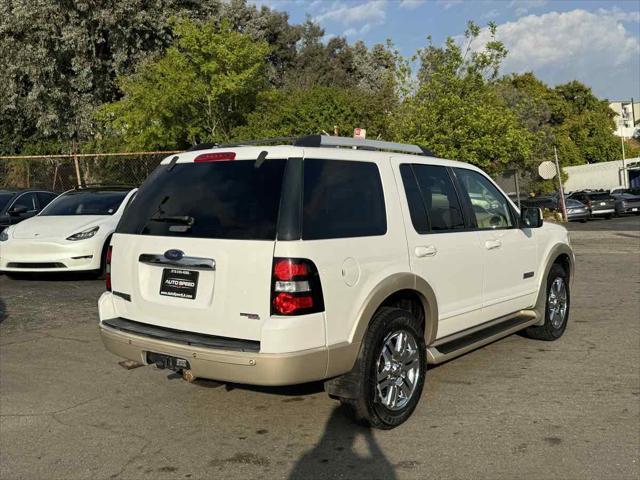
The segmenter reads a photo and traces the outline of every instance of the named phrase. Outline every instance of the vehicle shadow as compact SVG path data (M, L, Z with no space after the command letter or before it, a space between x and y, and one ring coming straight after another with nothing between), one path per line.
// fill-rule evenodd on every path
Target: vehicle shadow
M0 323L2 323L8 316L5 302L0 297Z
M68 282L88 280L97 280L99 276L99 272L89 271L80 271L78 272L32 272L34 273L26 272L13 272L5 274L12 280L31 281L51 281Z
M397 478L393 466L385 456L374 437L371 429L356 424L350 419L345 416L343 408L337 407L333 411L327 422L323 435L318 444L298 460L287 480L329 479L346 478L352 479L359 478L370 480L378 479L385 480L393 480ZM364 441L368 450L368 455L363 455L355 450L356 441L361 437Z

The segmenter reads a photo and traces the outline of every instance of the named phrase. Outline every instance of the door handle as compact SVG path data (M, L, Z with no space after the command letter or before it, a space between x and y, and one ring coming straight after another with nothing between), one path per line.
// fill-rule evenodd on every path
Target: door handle
M486 249L490 250L499 248L502 246L502 242L499 240L489 240L485 242L485 245Z
M437 254L437 250L435 246L431 245L427 245L429 246L417 246L414 251L415 255L420 258L425 257L435 256Z

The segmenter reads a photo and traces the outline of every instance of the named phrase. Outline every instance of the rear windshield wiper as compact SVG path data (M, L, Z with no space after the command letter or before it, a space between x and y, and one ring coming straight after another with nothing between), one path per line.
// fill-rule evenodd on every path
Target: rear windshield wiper
M146 227L149 222L157 222L174 223L179 225L173 225L169 226L169 231L174 232L186 232L191 229L191 228L195 222L195 218L191 216L165 216L156 214L149 218L141 230L144 231Z
M149 217L149 221L161 222L174 223L181 223L185 224L189 226L193 225L195 221L194 217L190 216L167 216L157 215L150 218Z

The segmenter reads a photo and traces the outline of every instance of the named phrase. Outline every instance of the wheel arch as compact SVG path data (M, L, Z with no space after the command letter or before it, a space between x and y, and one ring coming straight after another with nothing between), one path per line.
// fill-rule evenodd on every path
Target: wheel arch
M376 285L369 294L358 314L352 332L351 341L330 349L327 378L351 371L357 359L364 336L376 312L382 307L389 306L406 309L417 315L423 323L425 342L428 346L436 338L438 323L438 308L435 294L428 282L412 273L398 273L388 277Z
M540 325L544 323L545 316L546 288L549 272L554 264L559 264L562 266L569 277L569 287L573 285L575 274L575 256L570 246L566 244L560 243L551 248L545 259L543 272L540 278L538 289L538 294L534 309L540 320L536 325Z

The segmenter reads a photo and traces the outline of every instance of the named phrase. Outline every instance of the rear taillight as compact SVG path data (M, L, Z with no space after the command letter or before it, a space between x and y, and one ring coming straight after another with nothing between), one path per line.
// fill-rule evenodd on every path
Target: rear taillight
M283 258L274 258L272 273L271 298L271 314L276 315L300 315L324 311L324 306L321 283L317 269L312 261L305 259Z
M112 246L109 246L106 254L105 271L106 290L109 291L113 290L112 289L111 282L111 268L112 250Z

